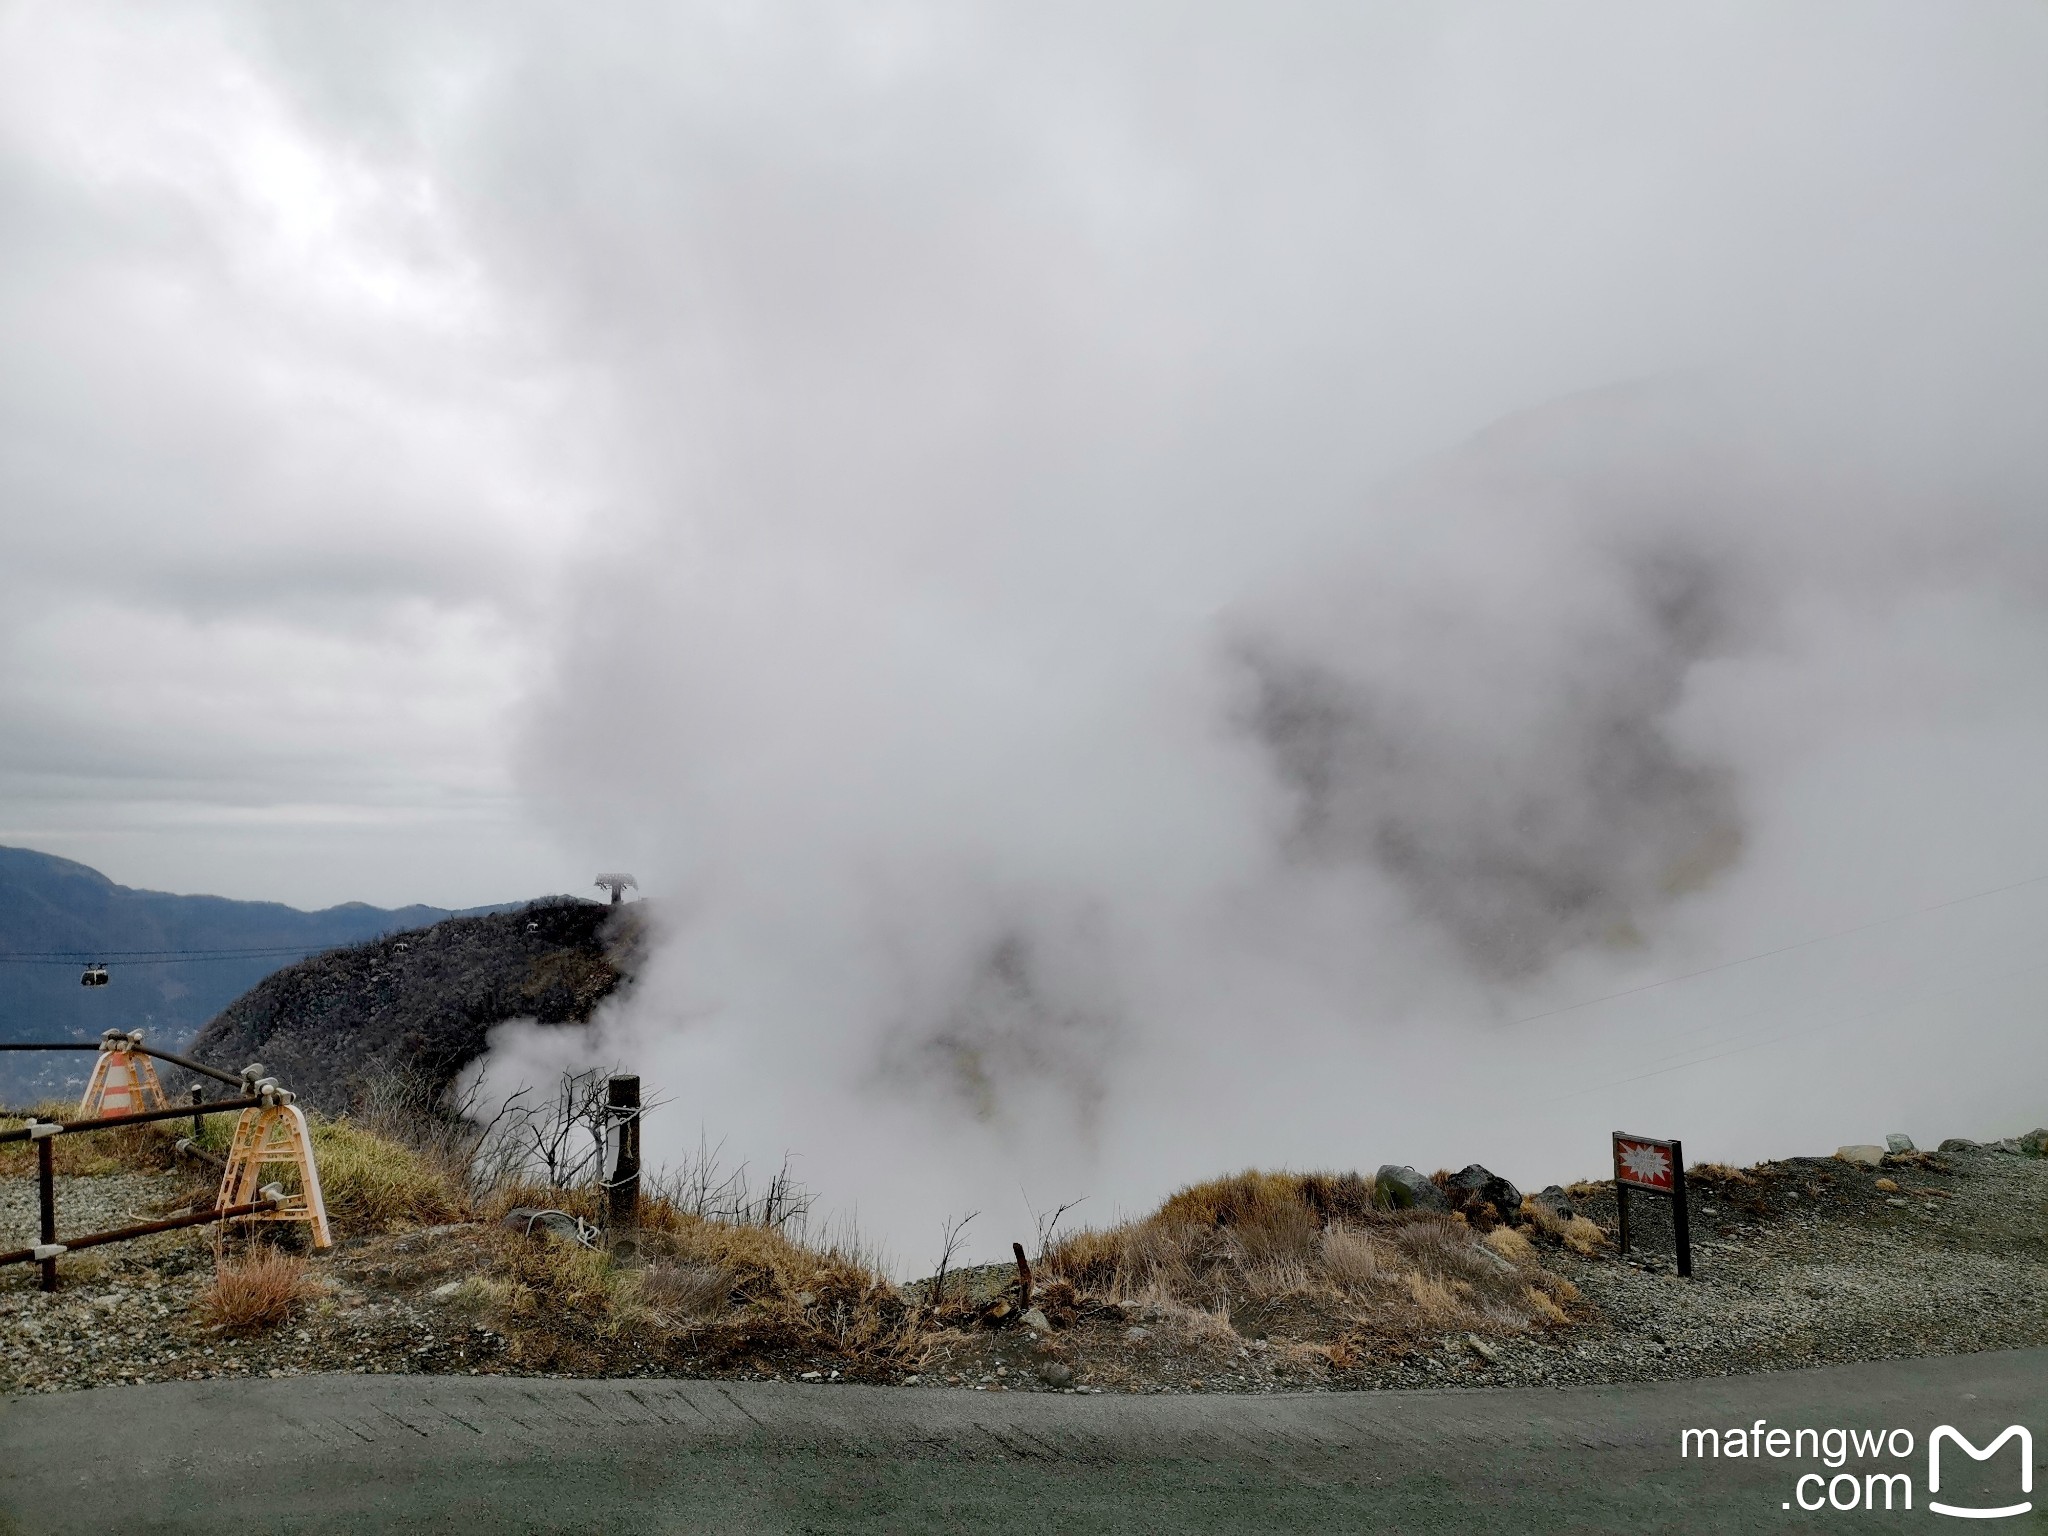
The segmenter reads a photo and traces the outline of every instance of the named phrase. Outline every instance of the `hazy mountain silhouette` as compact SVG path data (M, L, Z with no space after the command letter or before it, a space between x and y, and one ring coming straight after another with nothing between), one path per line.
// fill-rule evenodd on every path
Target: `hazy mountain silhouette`
M83 864L27 849L0 847L0 1041L95 1039L107 1027L143 1027L152 1041L176 1050L189 1042L206 1022L271 973L312 954L465 915L422 904L387 910L353 902L309 913L283 904L139 890L120 885ZM0 1103L15 1103L83 1076L91 1061L83 1052L52 1055L0 1052ZM80 973L88 960L105 960L111 981L104 987L81 987ZM521 903L471 909L470 914L507 911ZM267 950L261 955L223 955L230 950ZM54 955L77 957L61 961L30 958Z

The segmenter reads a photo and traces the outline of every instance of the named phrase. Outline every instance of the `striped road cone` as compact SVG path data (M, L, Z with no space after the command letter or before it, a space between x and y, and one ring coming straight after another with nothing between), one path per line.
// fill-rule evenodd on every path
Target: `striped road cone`
M104 1035L92 1075L81 1099L78 1112L81 1119L112 1118L167 1107L161 1085L149 1056L140 1053L141 1031L108 1030Z

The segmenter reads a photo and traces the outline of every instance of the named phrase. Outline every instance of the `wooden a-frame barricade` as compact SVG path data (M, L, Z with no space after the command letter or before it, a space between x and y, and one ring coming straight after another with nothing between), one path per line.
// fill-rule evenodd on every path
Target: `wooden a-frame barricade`
M264 1078L252 1084L254 1094L262 1100L261 1106L243 1109L235 1127L216 1204L221 1209L246 1205L270 1193L278 1200L274 1208L234 1219L239 1221L293 1221L307 1223L316 1250L333 1246L306 1118L291 1093L279 1087L275 1079ZM266 1177L266 1170L295 1170L297 1188L287 1193ZM215 1227L216 1249L222 1245L227 1222Z

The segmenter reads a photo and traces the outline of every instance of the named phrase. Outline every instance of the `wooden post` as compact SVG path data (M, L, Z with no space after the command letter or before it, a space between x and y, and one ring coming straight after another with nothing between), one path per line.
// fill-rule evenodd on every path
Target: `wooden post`
M1673 1166L1673 1216L1676 1257L1676 1272L1680 1278L1691 1278L1691 1264L1687 1192L1681 1143L1674 1140L1671 1147Z
M195 1083L189 1089L189 1097L194 1109L192 1120L192 1134L195 1139L203 1136L204 1118L198 1111L198 1106L203 1102L203 1090L201 1084Z
M56 1244L54 1189L54 1137L46 1137L37 1140L38 1162L38 1186L40 1213L40 1243L46 1246ZM55 1258L41 1259L40 1290L53 1293L58 1287Z
M610 1226L616 1230L637 1226L641 1168L641 1140L640 1129L641 1095L640 1078L636 1075L614 1075L609 1080L608 1106L618 1134L616 1160L607 1183L607 1215Z
M1020 1313L1031 1309L1033 1298L1033 1275L1024 1249L1021 1243L1013 1242L1013 1252L1018 1272L1019 1294L1019 1305L1018 1309Z
M1632 1192L1671 1200L1676 1269L1679 1278L1692 1277L1688 1201L1681 1141L1615 1133L1612 1137L1620 1255L1626 1259L1630 1245L1629 1208Z

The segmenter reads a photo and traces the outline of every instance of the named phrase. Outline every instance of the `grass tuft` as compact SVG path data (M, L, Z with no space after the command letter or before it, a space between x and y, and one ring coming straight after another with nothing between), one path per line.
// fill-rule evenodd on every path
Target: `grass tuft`
M182 1121L158 1122L56 1137L52 1142L54 1171L59 1175L93 1177L136 1172L162 1172L174 1166L174 1142L188 1124ZM0 1143L0 1176L31 1174L36 1170L38 1154L32 1142ZM33 1115L40 1121L70 1121L77 1117L76 1103L49 1101L36 1106ZM0 1117L0 1129L17 1129L28 1123L25 1119Z
M467 1214L467 1201L460 1183L433 1160L391 1138L345 1118L312 1122L312 1145L331 1222L352 1233L383 1230L405 1225L432 1225L457 1220Z
M1564 1219L1546 1204L1531 1197L1525 1197L1520 1215L1543 1233L1556 1239L1573 1252L1583 1257L1592 1257L1608 1239L1602 1229L1583 1214Z
M314 1289L302 1257L265 1245L238 1259L222 1260L213 1283L199 1298L201 1315L210 1323L230 1333L253 1333L283 1324Z
M1343 1354L1350 1359L1366 1336L1411 1333L1419 1326L1507 1333L1557 1322L1571 1287L1543 1270L1526 1235L1502 1226L1483 1237L1459 1219L1431 1213L1375 1211L1368 1182L1356 1174L1304 1174L1250 1171L1179 1190L1148 1217L1107 1229L1077 1231L1049 1247L1040 1265L1046 1277L1073 1287L1081 1303L1137 1307L1156 1319L1173 1318L1194 1337L1220 1344L1246 1330L1264 1336L1274 1327L1351 1329Z

